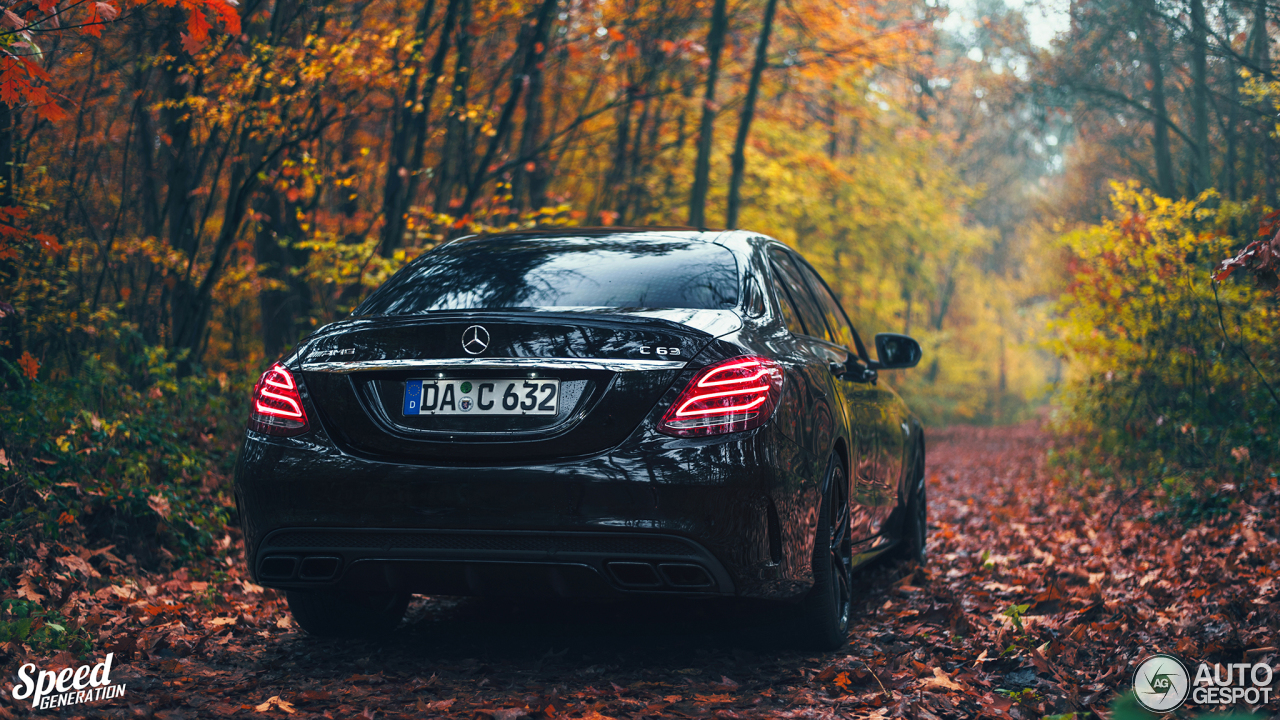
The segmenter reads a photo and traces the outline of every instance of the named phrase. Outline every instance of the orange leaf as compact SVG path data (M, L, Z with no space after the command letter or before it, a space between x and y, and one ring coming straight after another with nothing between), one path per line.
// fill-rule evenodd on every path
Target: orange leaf
M57 103L51 101L40 105L35 108L38 115L50 122L57 122L67 117L68 113L60 107ZM58 246L58 250L54 250L55 253L60 250L62 246Z
M203 12L199 10L192 10L188 16L187 26L189 34L192 40L203 44L208 38L208 33L211 27ZM184 48L187 42L184 40Z
M119 15L119 10L114 6L108 2L94 2L95 8L99 16L105 21L114 21Z
M19 58L28 75L33 78L46 81L50 81L51 77L46 71L33 61L24 56L20 56Z
M203 46L203 42L194 40L191 36L185 33L180 33L180 37L183 48L188 54L193 55L197 54Z
M206 5L215 12L222 24L224 29L228 34L237 35L241 33L241 21L240 16L236 9L230 3L225 0L206 0Z
M22 370L24 375L29 379L34 380L37 378L37 374L40 363L28 352L24 351L23 355L19 358L18 363Z
M103 20L98 12L97 3L92 3L89 8L89 16L80 29L82 33L97 37L101 37L101 24Z
M18 104L21 100L21 96L17 82L12 79L8 79L0 84L0 100L11 106Z
M35 238L46 251L55 254L61 252L63 248L54 236L42 233L35 235Z

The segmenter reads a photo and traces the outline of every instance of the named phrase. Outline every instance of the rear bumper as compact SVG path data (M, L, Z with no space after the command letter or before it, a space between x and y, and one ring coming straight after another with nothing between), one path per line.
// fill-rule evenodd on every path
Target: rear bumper
M263 586L290 589L392 589L439 595L537 595L591 597L646 593L788 599L803 594L812 583L810 560L818 497L815 466L788 440L768 426L730 439L656 439L624 444L605 454L569 461L528 466L477 467L406 465L352 457L315 436L275 438L248 432L237 467L235 488L251 575Z
M681 537L648 533L539 532L308 528L276 530L266 537L256 557L256 578L280 588L404 591L427 594L493 596L605 597L629 593L659 593L687 595L734 595L734 585L726 569L702 545Z

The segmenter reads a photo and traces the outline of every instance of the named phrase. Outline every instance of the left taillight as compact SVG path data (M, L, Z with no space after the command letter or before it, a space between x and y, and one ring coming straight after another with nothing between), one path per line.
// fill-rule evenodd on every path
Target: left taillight
M682 437L706 436L745 431L761 426L770 418L779 401L783 383L783 371L779 364L769 359L755 356L740 356L713 365L698 372L668 409L657 428L661 433Z
M276 436L295 436L307 432L309 424L295 378L286 368L279 364L275 364L263 374L254 388L249 426L253 431Z

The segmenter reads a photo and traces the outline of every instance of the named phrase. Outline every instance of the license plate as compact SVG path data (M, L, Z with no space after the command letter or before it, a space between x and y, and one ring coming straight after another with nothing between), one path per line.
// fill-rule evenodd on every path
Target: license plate
M406 382L403 409L404 415L554 415L558 412L559 379L508 379L457 379L411 380Z

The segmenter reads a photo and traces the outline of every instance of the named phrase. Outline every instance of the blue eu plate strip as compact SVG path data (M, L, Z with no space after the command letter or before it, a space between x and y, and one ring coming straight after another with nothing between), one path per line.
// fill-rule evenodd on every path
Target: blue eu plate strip
M420 414L421 401L422 397L422 380L411 380L406 382L406 388L404 398L403 415L416 415Z

